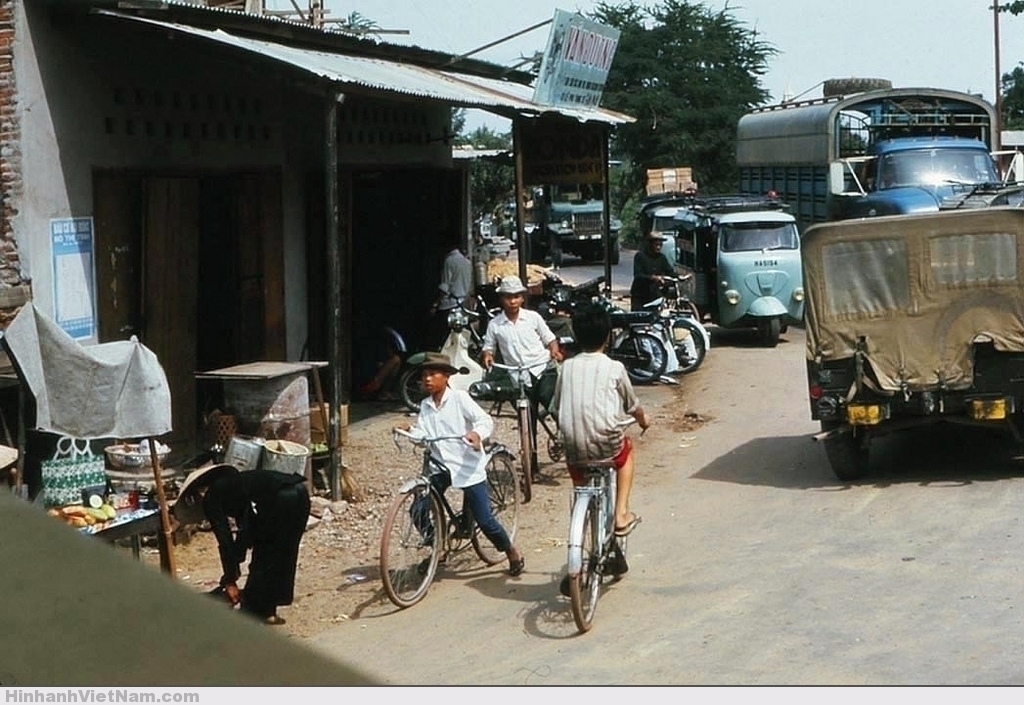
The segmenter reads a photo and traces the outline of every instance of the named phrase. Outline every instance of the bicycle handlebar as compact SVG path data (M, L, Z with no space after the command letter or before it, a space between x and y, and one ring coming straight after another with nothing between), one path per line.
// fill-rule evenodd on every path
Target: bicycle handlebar
M431 437L422 437L400 428L393 428L392 433L393 441L398 448L398 440L401 436L405 438L415 445L422 446L443 441L456 440L462 441L468 445L473 446L461 435L454 435Z

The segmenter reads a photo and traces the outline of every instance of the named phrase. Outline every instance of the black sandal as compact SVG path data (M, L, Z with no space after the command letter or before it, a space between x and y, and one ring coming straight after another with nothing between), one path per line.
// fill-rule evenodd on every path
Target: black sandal
M509 575L513 577L518 576L525 570L525 558L521 556L515 560L510 559L508 571Z

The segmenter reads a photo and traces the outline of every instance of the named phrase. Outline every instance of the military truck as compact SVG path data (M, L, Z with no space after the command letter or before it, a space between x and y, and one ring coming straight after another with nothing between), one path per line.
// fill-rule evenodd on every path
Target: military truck
M1008 153L998 152L997 123L994 108L979 96L934 88L878 88L857 93L841 91L860 88L860 83L836 81L824 98L759 108L741 117L737 127L737 164L740 169L740 192L753 195L775 194L790 205L802 231L814 223L851 218L927 212L981 205L988 206L1003 195L1004 187L1015 178Z
M834 474L843 481L859 479L869 470L869 448L876 438L920 426L943 423L973 424L1001 428L1024 445L1024 208L1000 206L981 209L853 220L812 226L802 236L803 284L805 293L806 361L811 418L820 422L822 440Z
M529 236L529 262L543 262L548 259L556 266L560 266L563 253L573 255L587 261L603 261L604 203L589 185L553 185L544 188L533 200L533 207L527 211L525 229ZM610 245L609 260L612 265L618 264L620 257L619 233L622 221L612 215L609 230Z

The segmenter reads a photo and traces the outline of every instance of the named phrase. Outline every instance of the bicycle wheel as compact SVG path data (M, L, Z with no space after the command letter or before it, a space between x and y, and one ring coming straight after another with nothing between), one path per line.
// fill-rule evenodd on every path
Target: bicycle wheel
M398 495L392 502L385 519L380 548L380 574L386 592L393 603L402 608L412 606L422 599L435 575L441 550L442 538L446 529L438 501L427 486L418 485L409 491Z
M570 578L570 594L573 616L579 631L584 632L590 631L597 604L601 584L600 565L601 538L597 503L592 498L587 504L585 518L582 524L582 536L576 537L582 551L582 566L579 574Z
M398 383L399 391L403 402L408 409L412 411L418 411L420 407L420 403L426 396L426 392L423 387L420 378L420 369L411 367L402 373Z
M534 453L530 428L530 411L528 406L517 407L517 414L522 473L520 479L523 497L523 503L528 503L532 497L532 486L534 469L531 464Z
M506 451L498 451L489 459L486 467L488 495L492 513L505 529L511 541L514 542L518 526L519 493L519 474L512 455ZM489 565L495 565L506 559L504 552L498 551L481 531L480 527L476 524L472 536L472 544L479 558Z

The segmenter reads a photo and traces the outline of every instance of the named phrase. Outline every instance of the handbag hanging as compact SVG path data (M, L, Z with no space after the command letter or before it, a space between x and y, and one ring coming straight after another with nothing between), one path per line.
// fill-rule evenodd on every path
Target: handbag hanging
M82 502L82 490L87 487L106 484L107 480L104 457L93 454L88 439L79 439L63 436L58 441L53 457L41 462L42 484L45 507L54 507Z

